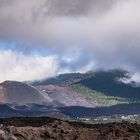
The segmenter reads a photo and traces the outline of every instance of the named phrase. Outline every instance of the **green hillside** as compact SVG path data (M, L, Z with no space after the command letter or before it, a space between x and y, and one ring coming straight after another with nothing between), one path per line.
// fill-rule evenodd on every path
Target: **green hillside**
M127 104L136 102L136 101L126 98L119 97L115 96L108 96L103 93L93 90L84 86L78 85L74 85L72 88L74 92L80 93L85 95L90 99L97 102L98 103L110 106L111 105L123 104Z

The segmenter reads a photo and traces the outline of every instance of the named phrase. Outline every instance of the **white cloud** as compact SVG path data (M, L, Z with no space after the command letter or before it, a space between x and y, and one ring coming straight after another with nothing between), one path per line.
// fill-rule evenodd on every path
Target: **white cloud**
M93 20L88 16L91 11L93 16L94 15L98 13L102 13L111 8L107 8L112 6L116 0L100 0L100 3L96 0L83 0L70 0L72 1L66 0L23 0L25 1L17 0L11 0L7 1L3 0L0 0L1 5L0 6L0 38L15 41L27 41L43 43L48 44L49 42L64 41L67 36L67 41L72 41L73 43L73 39L78 40L76 39L81 39L81 35L85 38L87 34L88 34L92 31L89 28L93 27L91 26L87 26L93 24ZM82 18L84 17L89 17L87 18ZM91 33L94 34L94 32Z
M0 81L9 80L16 80L20 81L29 80L34 80L43 78L51 76L53 76L56 74L58 67L57 61L57 57L55 56L41 57L43 56L35 56L37 55L31 56L23 55L23 54L10 51L1 51L0 54L0 67L1 65L0 74Z
M87 64L83 65L82 69L79 69L78 67L73 71L71 67L67 66L63 67L60 67L60 61L61 61L58 56L54 55L48 56L32 55L28 55L17 52L12 51L8 50L2 50L4 51L0 51L0 67L1 65L0 72L0 82L2 82L6 80L15 80L19 81L34 80L38 80L54 76L61 73L74 72L85 72L91 68L91 64Z
M140 73L140 54L139 56L140 48L139 46L140 42L140 7L139 9L140 1L138 0L86 0L86 4L84 0L42 0L0 0L0 39L17 42L21 43L25 41L41 45L49 49L54 49L57 56L59 56L57 60L54 57L49 60L53 65L52 73L57 73L61 71L77 71L83 69L84 67L88 67L87 69L95 67L92 61L96 61L96 67L101 68L109 69L110 68L126 68L135 72ZM12 70L11 70L9 75L13 75L11 79L14 77L19 78L18 74L15 74L18 70L19 75L26 75L21 72L26 70L25 65L25 60L29 63L26 65L31 65L37 71L33 75L28 68L30 80L31 79L40 77L44 77L44 73L50 70L52 66L50 63L48 67L43 64L47 62L49 57L37 56L31 56L19 55L14 53L15 57L11 60L7 60L7 58L1 62L5 70L1 72L7 71L11 68L6 65L7 61L12 61L11 64L15 64L15 68L13 69L15 75L11 74ZM68 65L64 63L60 69L60 61L62 61L60 57L66 50L70 51L74 48L70 46L72 46L81 52L80 59L74 61L73 56L66 60ZM16 57L19 57L22 61L24 67L22 67L17 60L12 60ZM1 76L5 79L10 76ZM5 56L0 56L2 60ZM30 48L34 48L38 45L36 45ZM84 65L83 66L81 62L84 61ZM40 66L40 70L38 66Z

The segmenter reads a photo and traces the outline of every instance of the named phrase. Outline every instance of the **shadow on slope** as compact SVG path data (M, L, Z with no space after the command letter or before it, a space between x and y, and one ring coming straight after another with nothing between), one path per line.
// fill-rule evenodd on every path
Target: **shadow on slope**
M90 117L105 116L120 115L129 115L140 114L140 103L134 103L132 104L122 104L109 107L105 107L93 108L88 108L76 106L61 108L60 109L61 113L62 113L71 117L77 118L75 117Z
M129 79L130 77L130 73L126 71L122 70L113 70L109 71L101 71L95 72L92 76L82 80L76 83L79 84L80 84L93 90L95 90L104 93L105 95L114 96L122 97L127 98L132 98L136 100L139 100L140 98L140 87L136 87L136 83L135 82L127 84L120 81L119 79Z

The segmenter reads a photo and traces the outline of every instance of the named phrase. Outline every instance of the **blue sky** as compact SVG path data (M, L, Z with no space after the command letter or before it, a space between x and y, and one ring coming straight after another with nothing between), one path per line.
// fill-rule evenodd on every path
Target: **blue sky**
M63 0L23 0L0 0L0 67L1 65L0 74L0 81L9 80L18 80L18 81L42 79L62 73L73 72L84 72L92 70L105 69L111 69L120 68L125 69L134 73L133 79L139 81L140 79L140 54L139 56L140 48L139 46L140 42L140 15L139 0L126 0L122 1L118 0L85 0Z

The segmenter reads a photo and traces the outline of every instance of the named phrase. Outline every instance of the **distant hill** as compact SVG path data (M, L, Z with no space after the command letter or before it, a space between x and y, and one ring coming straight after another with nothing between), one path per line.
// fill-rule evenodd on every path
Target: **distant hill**
M51 78L40 81L30 82L31 85L24 83L13 81L6 81L0 84L0 110L1 112L0 117L21 116L40 116L44 115L58 117L58 118L81 117L85 117L83 116L89 117L107 115L115 115L115 114L119 115L140 114L139 108L140 106L140 86L136 86L135 82L130 83L126 83L121 80L129 79L131 75L129 72L122 70L111 70L107 71L89 72L84 74L78 73L63 74L56 77Z
M46 85L70 85L75 83L81 80L82 79L87 78L89 75L89 77L93 74L91 73L87 73L83 74L79 73L69 73L65 74L61 74L55 77L44 79L43 80L30 82L33 86Z
M136 86L136 82L128 83L127 84L121 81L120 79L129 79L131 76L131 74L127 71L119 69L114 69L116 70L103 71L91 72L83 74L77 73L63 74L56 77L47 79L40 81L36 81L31 84L35 86L44 85L54 85L67 86L80 85L96 91L104 93L105 95L112 96L123 97L127 98L140 99L140 86Z
M120 79L129 79L130 77L130 73L126 71L122 70L113 70L109 71L103 71L95 72L91 77L84 79L83 79L76 84L80 84L94 90L104 93L106 95L110 96L114 96L126 98L132 98L136 100L140 100L140 85L139 87L137 86L136 88L135 82L126 84L126 83L121 82Z
M15 103L19 104L34 103L40 103L44 101L44 96L35 88L31 86L20 82L14 81L6 81L0 84L0 99L1 103ZM49 103L49 100L48 101Z
M79 101L81 98L79 97L84 96L88 101L92 100L93 101L95 106L99 104L103 106L104 103L105 107L107 105L113 105L122 103L126 103L139 102L140 100L140 86L136 86L136 82L128 83L122 82L122 79L127 79L131 78L131 74L127 71L118 69L115 70L90 72L83 74L77 73L63 74L56 77L47 79L40 81L36 81L31 84L46 93L50 93L52 94L47 94L56 100L62 101L67 96L74 102L75 98L72 98L68 95L79 94L79 96L75 99L79 98ZM67 103L66 99L63 101Z

